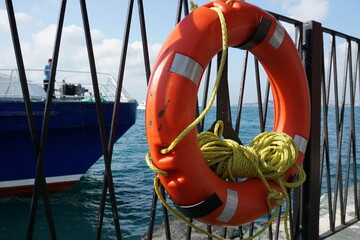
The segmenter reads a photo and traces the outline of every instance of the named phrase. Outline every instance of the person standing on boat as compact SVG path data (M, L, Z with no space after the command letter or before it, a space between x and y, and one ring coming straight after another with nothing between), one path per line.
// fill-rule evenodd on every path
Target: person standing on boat
M46 93L48 88L49 83L51 68L52 63L52 59L48 59L48 63L49 64L45 65L44 69L44 73L45 77L43 81L44 89Z

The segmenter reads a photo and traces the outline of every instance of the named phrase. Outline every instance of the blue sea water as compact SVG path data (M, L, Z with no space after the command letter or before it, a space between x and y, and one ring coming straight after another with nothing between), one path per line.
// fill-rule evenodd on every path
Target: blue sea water
M112 169L120 221L121 230L123 239L133 240L138 239L147 231L153 195L153 181L154 173L147 167L144 156L148 151L145 134L144 121L144 111L138 109L137 122L114 146ZM104 162L101 158L82 178L80 182L75 185L70 190L50 195L50 198L58 239L70 240L77 239L94 239L96 231L104 168ZM7 197L0 200L0 240L10 239L15 240L25 239L31 202L30 198ZM260 132L259 117L257 107L251 106L244 106L241 122L240 137L246 146ZM34 235L34 239L50 239L44 206L40 199L38 208ZM115 235L110 202L108 196L102 233L102 239L115 239ZM160 224L162 220L160 204L158 204L156 224ZM271 131L273 122L268 120L265 131ZM336 155L336 144L331 146L331 154ZM213 123L209 120L205 125L205 130ZM269 120L273 117L272 108L268 115ZM215 114L212 110L208 119L212 119ZM334 122L333 115L329 117L330 123ZM333 167L330 174L336 174ZM360 129L360 122L355 128ZM344 133L345 142L348 134ZM358 115L360 109L356 109ZM234 107L233 112L237 112ZM233 119L237 118L233 114ZM334 125L328 127L334 128Z

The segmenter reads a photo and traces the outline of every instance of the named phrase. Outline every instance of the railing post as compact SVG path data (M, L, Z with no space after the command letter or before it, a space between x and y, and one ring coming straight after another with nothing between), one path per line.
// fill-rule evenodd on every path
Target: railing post
M311 102L311 128L310 137L303 165L303 167L307 175L307 180L303 185L301 191L301 220L300 218L301 229L300 234L295 238L303 240L319 239L319 212L321 185L320 168L321 170L320 157L320 151L321 103L322 60L323 53L322 28L320 23L312 21L304 23L303 29L303 62L308 79Z

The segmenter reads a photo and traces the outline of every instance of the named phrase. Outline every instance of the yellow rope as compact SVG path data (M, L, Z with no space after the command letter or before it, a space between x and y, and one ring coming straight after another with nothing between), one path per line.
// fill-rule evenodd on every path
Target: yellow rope
M159 178L156 176L154 180L154 188L157 195L164 206L172 213L186 224L188 225L199 232L200 232L209 236L210 237L221 240L228 240L215 235L214 235L206 231L190 222L186 217L179 213L168 204L163 196L160 192L159 187Z
M228 139L222 140L223 122L218 120L213 133L209 132L203 132L198 135L200 147L204 157L208 163L219 176L235 181L236 178L253 178L255 177L260 178L262 174L267 180L274 180L283 176L288 169L294 165L297 159L297 149L294 141L290 136L285 133L279 132L265 132L258 135L251 143L249 147L240 145L235 141Z
M223 122L218 120L213 133L209 132L200 133L198 136L200 148L205 159L214 172L221 177L233 181L237 178L259 178L263 182L269 193L267 199L268 208L271 215L270 219L264 227L254 235L245 240L253 239L263 233L270 225L280 210L280 206L284 203L283 198L285 196L286 206L286 211L284 219L286 238L290 239L287 223L289 211L289 196L286 188L294 188L299 186L305 181L306 177L304 171L296 164L297 154L298 154L296 145L292 138L285 133L277 132L261 133L254 139L248 147L240 145L235 141L228 139L221 140L223 130ZM214 7L211 9L217 12L221 23L222 37L222 54L219 69L212 93L208 105L200 115L184 130L179 135L167 148L161 150L162 155L168 153L203 119L213 105L225 63L227 52L227 29L225 19L220 9ZM160 200L165 207L176 216L188 225L200 232L217 239L224 240L224 238L219 237L207 232L190 222L182 215L172 208L166 201L159 191L159 178L156 176L154 180L154 188ZM287 170L292 167L295 167L299 174L299 181L291 183L286 182L283 178ZM166 172L159 169L152 164L150 153L146 154L146 161L149 167L158 174L167 176ZM282 192L275 190L268 184L267 180L272 180L278 183L281 188ZM277 208L272 212L271 200L275 201ZM191 2L191 10L197 9L197 5ZM227 5L234 0L228 0Z
M231 239L226 239L208 232L192 223L184 216L178 212L167 203L165 199L161 193L159 189L159 178L156 176L154 179L154 188L157 195L162 204L172 213L182 221L189 226L197 231L202 233L210 237L220 240L229 240ZM272 223L277 215L278 215L280 208L280 206L277 206L274 211L271 217L267 222L265 226L254 235L247 238L242 239L244 240L250 240L255 238L262 234Z
M221 23L222 37L222 54L219 69L212 93L207 107L204 110L186 129L182 131L176 139L171 143L169 147L166 148L161 150L161 154L165 154L169 152L188 134L195 126L201 122L201 121L206 115L211 108L215 99L217 91L221 78L224 67L226 61L227 49L227 29L225 19L220 9L215 7L211 9L217 12Z
M293 188L300 186L306 179L304 171L296 163L298 153L295 142L290 136L285 133L279 132L264 132L255 137L248 147L240 145L237 142L230 139L221 139L224 127L223 123L220 119L216 124L214 129L214 133L208 132L203 132L198 135L200 149L204 158L208 164L218 176L234 181L238 178L259 178L263 182L269 193L267 200L269 211L270 213L272 208L271 204L271 200L275 201L277 206L281 206L284 202L282 197L285 197L286 205L285 221L284 221L287 240L290 237L288 233L287 223L289 211L289 198L286 187ZM291 183L287 182L283 179L286 172L290 167L295 167L299 174L299 181ZM283 193L277 191L269 186L267 180L273 180L278 183L281 188ZM276 216L272 213L272 218Z

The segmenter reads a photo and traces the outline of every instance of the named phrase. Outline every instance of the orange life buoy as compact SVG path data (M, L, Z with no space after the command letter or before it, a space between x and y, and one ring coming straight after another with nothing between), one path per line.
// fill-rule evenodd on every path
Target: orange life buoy
M216 7L221 10L226 20L228 35L228 46L246 49L256 56L263 66L268 76L272 88L274 104L274 120L273 131L285 132L295 140L299 151L297 164L301 165L309 136L310 122L310 100L307 79L298 53L290 37L276 19L265 11L253 5L243 2L237 1L227 4L223 1L213 1L198 8L183 19L174 29L164 44L154 65L148 89L146 105L146 132L153 163L158 168L167 172L169 176L159 176L161 182L173 201L184 215L191 217L208 224L220 226L233 226L245 224L265 215L269 210L266 202L268 191L259 179L248 179L237 183L226 181L217 176L206 164L200 151L195 128L168 154L161 154L160 150L169 146L172 142L195 118L195 109L197 92L203 72L210 61L222 48L221 28L217 13L209 8ZM290 180L296 173L296 169L292 168L287 171L285 179ZM268 181L272 187L280 189L276 183Z

